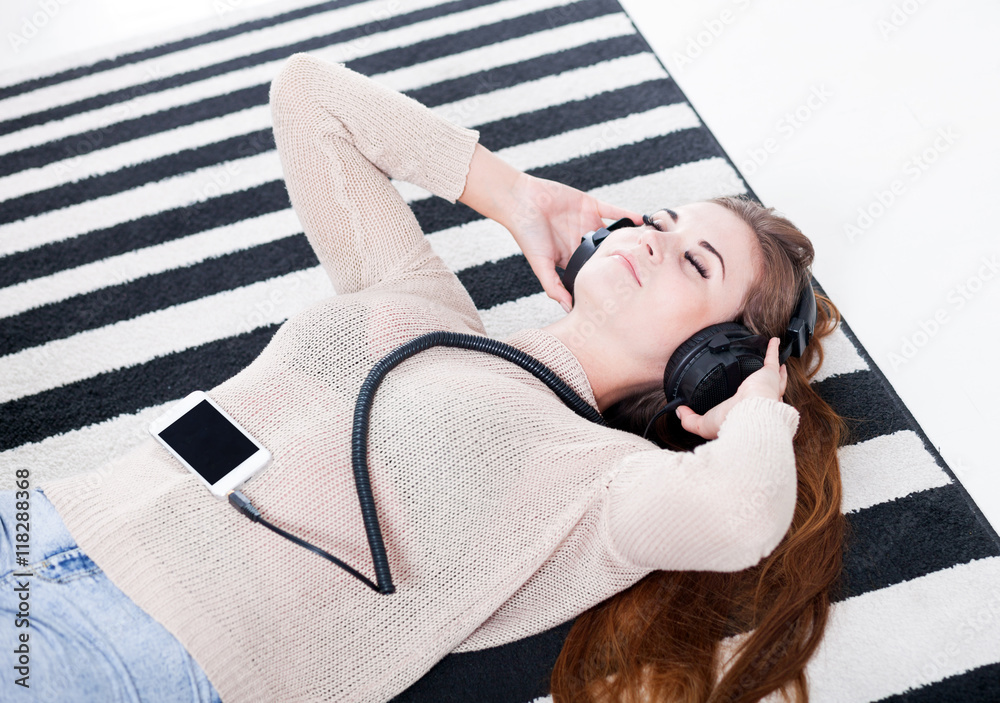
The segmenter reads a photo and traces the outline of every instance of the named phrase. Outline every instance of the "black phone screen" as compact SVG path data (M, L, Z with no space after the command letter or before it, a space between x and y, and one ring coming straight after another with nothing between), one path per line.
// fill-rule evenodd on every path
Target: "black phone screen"
M210 484L214 484L254 454L258 447L236 426L220 413L207 400L203 400L162 431L159 436L179 455L186 461Z

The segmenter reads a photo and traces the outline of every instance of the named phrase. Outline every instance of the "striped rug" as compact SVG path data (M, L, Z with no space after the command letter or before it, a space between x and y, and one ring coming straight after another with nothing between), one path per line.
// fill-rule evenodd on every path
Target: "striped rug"
M17 468L28 469L33 483L94 468L145 439L147 422L192 389L214 387L250 362L288 316L332 292L289 206L270 130L267 87L286 57L300 50L346 64L425 103L454 121L480 130L482 143L522 169L590 191L601 198L639 211L750 190L616 0L346 0L311 5L300 0L227 15L233 17L17 72L0 72L0 488L10 488ZM839 449L852 541L845 546L846 572L825 640L807 669L814 701L997 701L1000 691L1000 540L845 323L831 341L815 388L851 423L852 437ZM467 286L492 336L547 324L563 312L545 296L510 236L499 225L400 183L433 246ZM571 623L496 649L450 654L397 701L496 701L523 703L548 697L548 675Z

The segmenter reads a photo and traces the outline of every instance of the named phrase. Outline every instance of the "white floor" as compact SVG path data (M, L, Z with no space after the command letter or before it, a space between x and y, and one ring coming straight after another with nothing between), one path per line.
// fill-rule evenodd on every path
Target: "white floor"
M995 164L1000 163L1000 94L998 90L1000 5L986 0L864 2L853 0L794 3L787 0L714 0L682 3L657 0L619 0L761 199L785 213L811 237L818 253L813 270L869 353L995 528L1000 529L1000 461L989 437L1000 419L994 399L1000 392L1000 373L993 364L1000 337L1000 239L990 192L1000 184ZM0 21L0 68L43 61L195 21L230 21L251 15L268 0L5 0ZM386 11L405 11L406 0L385 0Z

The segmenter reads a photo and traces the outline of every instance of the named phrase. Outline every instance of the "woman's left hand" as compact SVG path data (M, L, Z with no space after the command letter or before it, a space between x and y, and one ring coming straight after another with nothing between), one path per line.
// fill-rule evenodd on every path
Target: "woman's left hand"
M731 408L744 399L750 397L766 397L783 402L783 395L787 382L787 372L785 364L779 365L779 338L773 337L769 341L763 367L744 379L735 395L712 408L703 415L696 414L689 406L678 406L677 413L685 430L709 440L717 438L719 430Z
M505 217L504 226L510 231L548 296L561 304L568 313L572 305L572 296L563 285L555 267L565 268L572 254L580 244L582 236L605 225L602 218L617 219L628 217L634 222L641 222L641 215L601 201L577 189L551 180L540 178L521 173L511 191L515 203L514 210Z

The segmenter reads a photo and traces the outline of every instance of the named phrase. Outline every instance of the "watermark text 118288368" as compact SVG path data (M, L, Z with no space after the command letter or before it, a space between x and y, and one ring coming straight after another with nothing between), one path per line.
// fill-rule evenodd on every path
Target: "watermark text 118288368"
M30 476L28 468L20 468L15 471L16 482L15 505L16 511L14 528L15 564L23 570L15 571L13 589L17 596L17 608L14 615L15 640L13 650L15 655L14 672L14 684L30 689L30 580L31 572L25 570L29 563L30 529L30 502L29 498Z

